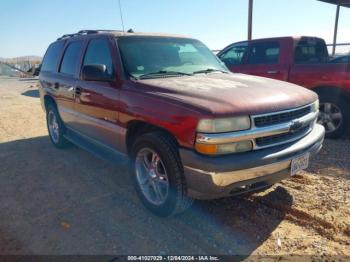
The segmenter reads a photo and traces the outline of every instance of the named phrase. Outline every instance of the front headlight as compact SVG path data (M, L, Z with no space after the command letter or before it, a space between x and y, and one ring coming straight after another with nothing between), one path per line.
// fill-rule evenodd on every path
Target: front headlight
M224 118L214 119L206 119L200 120L198 124L197 129L198 132L207 133L220 133L238 131L246 130L250 128L251 126L251 122L249 117L247 116L241 116L239 117Z
M199 121L197 128L197 132L202 133L222 133L240 131L247 130L251 128L251 121L249 116L241 116L237 117L226 118L212 119L204 119ZM252 141L241 141L239 142L230 143L224 144L209 144L200 142L195 144L196 151L203 154L210 155L220 155L251 151L253 147Z
M318 112L319 110L319 100L316 100L311 106L312 113L313 112Z

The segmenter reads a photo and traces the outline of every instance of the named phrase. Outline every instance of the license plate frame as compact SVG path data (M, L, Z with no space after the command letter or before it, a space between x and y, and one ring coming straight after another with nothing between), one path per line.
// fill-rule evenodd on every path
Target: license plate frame
M297 174L299 172L308 168L309 166L310 153L307 153L303 155L296 158L292 159L291 163L291 167L290 172L291 176L293 176Z

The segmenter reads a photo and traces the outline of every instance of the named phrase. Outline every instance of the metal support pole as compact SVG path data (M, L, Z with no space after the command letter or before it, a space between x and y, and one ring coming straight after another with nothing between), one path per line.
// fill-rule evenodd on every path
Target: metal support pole
M249 0L248 15L248 40L251 40L252 38L252 30L253 14L253 0Z
M340 5L338 5L337 8L336 13L335 24L334 31L333 46L332 55L335 55L336 49L337 40L338 26L339 17L340 9Z

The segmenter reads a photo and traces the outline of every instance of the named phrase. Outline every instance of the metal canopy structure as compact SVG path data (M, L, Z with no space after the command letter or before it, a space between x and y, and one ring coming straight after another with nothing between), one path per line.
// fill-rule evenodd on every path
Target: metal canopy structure
M333 43L332 55L336 55L335 54L337 43L338 26L340 9L341 6L344 7L350 8L350 0L318 0L324 2L331 4L337 5L335 20L334 32Z
M324 2L331 4L333 4L341 6L350 8L350 0L318 0Z
M332 53L334 56L336 49L337 44L338 24L340 11L340 7L343 7L350 8L350 0L317 0L327 3L337 5L335 21L334 33L333 42L333 48ZM247 0L249 1L248 10L248 40L252 40L253 17L253 0Z

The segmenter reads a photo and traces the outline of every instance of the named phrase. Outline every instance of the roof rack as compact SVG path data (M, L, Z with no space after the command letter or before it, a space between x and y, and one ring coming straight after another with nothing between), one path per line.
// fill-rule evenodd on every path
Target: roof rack
M94 34L105 33L122 32L124 31L118 30L81 30L76 33L70 34L66 34L61 37L58 38L57 41L61 40L78 36Z

